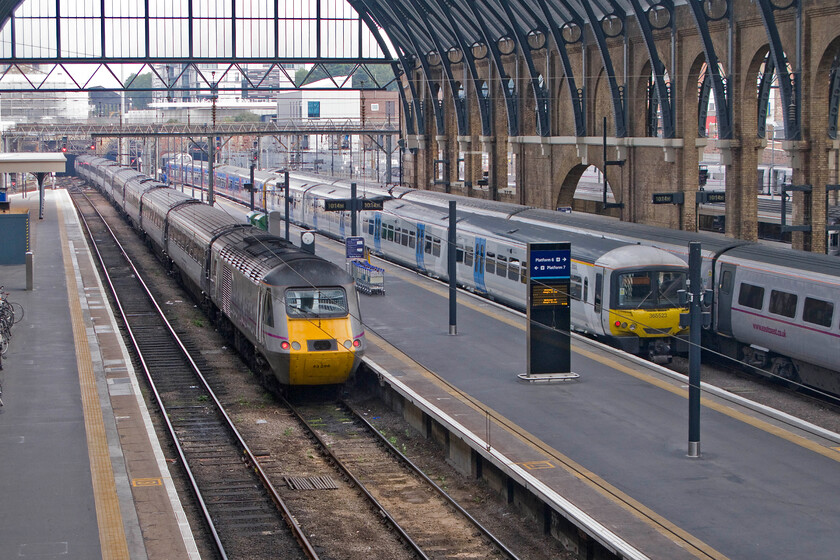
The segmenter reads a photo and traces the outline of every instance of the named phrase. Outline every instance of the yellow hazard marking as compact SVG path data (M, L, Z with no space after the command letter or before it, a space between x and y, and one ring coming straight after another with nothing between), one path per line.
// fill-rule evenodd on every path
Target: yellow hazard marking
M76 274L71 257L61 204L57 204L57 211L70 310L80 384L86 434L100 543L103 560L130 560L119 504L104 424L98 394L86 329L82 313L76 280Z
M161 478L134 478L131 483L133 487L141 487L162 486L163 483Z
M518 463L519 465L528 470L537 470L552 469L557 467L549 461L535 461Z

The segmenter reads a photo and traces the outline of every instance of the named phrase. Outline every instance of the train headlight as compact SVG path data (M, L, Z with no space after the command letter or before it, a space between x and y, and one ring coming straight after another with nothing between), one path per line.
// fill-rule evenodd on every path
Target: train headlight
M629 329L634 332L637 326L636 324L631 324L629 327Z
M290 347L291 346L289 342L287 341L282 341L281 344L281 349L286 350L288 350Z
M628 325L626 324L628 323L624 322L620 324L622 329L626 329Z
M291 344L293 350L300 350L301 346L299 342L295 341Z
M343 342L343 346L347 349L349 349L352 347L352 343L350 340L346 340Z

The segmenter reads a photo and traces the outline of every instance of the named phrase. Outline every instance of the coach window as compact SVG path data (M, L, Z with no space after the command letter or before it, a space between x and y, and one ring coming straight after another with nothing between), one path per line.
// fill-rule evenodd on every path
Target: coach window
M795 316L796 312L797 300L798 299L796 294L789 293L776 290L771 290L769 308L769 312L791 318Z
M833 303L807 297L805 299L803 313L803 321L826 327L831 325L833 317Z
M474 252L472 248L466 248L464 255L464 265L468 267L472 268L473 264L474 256Z
M441 253L441 242L440 238L434 237L433 238L432 253L434 257L439 257Z
M745 283L742 283L739 294L738 303L744 306L759 310L762 309L765 288Z
M508 279L515 281L518 281L520 276L520 260L511 258L508 269Z
M581 299L582 287L582 281L581 277L576 275L572 275L570 279L570 285L569 292L570 298L578 301Z
M490 274L494 274L496 269L495 253L491 252L487 252L486 256L485 265L485 271Z
M527 261L522 261L521 264L521 270L522 272L520 278L520 282L523 284L527 284L529 280L529 275L527 272L528 268L528 264Z
M720 287L721 291L727 294L731 293L732 285L732 270L726 270L723 274L721 281Z
M374 221L372 220L367 220L366 218L365 222L367 226L368 234L373 236L374 232Z
M464 261L464 246L462 245L457 245L456 248L456 263L463 263Z
M408 244L409 248L414 249L416 245L416 235L415 231L410 231L408 235L409 235L408 240Z
M425 235L424 253L429 254L431 254L432 250L432 239L430 235Z
M506 257L498 256L498 260L497 264L496 273L498 276L505 277L507 274L507 261Z

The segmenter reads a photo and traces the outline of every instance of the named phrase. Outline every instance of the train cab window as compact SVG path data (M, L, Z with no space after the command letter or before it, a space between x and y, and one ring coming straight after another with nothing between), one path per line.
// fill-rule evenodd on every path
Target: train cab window
M341 317L348 315L348 310L346 294L343 288L338 287L334 288L291 288L286 290L285 299L287 315L291 318L318 318Z
M731 293L732 287L732 280L733 274L731 270L727 270L723 272L720 284L720 290L727 294Z
M770 313L780 315L791 318L795 317L798 298L796 294L789 293L776 290L771 290L769 306Z
M485 262L485 271L490 274L494 274L496 269L495 253L487 252Z
M497 276L505 277L507 274L507 261L506 257L499 256L497 261L496 272Z
M272 298L270 292L266 292L264 301L263 318L263 322L265 326L272 328L274 327L274 323L273 308Z
M803 320L806 322L826 327L830 327L833 319L833 303L808 297L805 297L803 312Z
M578 275L571 275L570 280L569 294L571 299L580 301L582 293L582 278Z
M763 306L763 301L765 289L762 287L744 283L741 286L738 299L738 304L751 308L760 310Z

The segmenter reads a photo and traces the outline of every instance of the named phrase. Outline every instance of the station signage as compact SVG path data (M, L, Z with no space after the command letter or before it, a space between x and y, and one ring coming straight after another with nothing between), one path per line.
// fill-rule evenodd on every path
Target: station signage
M365 243L363 237L348 237L345 239L346 255L346 259L360 259L364 258Z
M327 211L349 211L353 209L352 199L333 199L333 200L324 200L324 209ZM383 210L384 206L384 201L381 199L357 199L357 209L365 211L368 210Z
M652 198L652 204L684 204L684 192L672 192L670 193L653 193Z
M349 200L325 200L325 211L344 211L348 210L349 206Z
M570 302L569 297L571 265L571 243L528 243L528 268L529 272L527 309L528 315L528 376L547 374L561 374L570 372Z
M696 194L696 204L705 204L726 203L726 196L725 191L698 191Z

